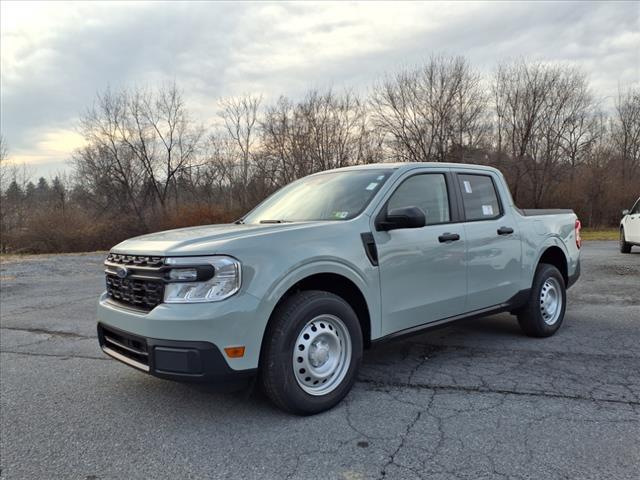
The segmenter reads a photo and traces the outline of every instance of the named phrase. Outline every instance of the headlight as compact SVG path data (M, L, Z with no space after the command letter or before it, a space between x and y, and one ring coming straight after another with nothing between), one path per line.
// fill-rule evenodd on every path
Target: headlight
M220 301L234 295L241 287L241 263L234 258L225 256L211 256L209 257L180 257L168 258L164 261L167 265L175 267L169 271L168 278L164 293L164 303L192 303Z

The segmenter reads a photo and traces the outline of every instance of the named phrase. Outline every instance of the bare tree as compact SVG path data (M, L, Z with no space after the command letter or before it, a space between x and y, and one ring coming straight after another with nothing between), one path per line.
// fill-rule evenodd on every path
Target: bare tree
M255 153L254 149L257 137L258 117L259 108L262 101L262 96L256 96L246 95L241 97L231 98L222 100L222 111L219 113L223 120L227 133L234 143L237 149L237 161L240 166L241 202L242 207L247 207L249 204L248 188L253 160Z
M453 149L478 147L487 132L486 109L486 95L482 87L480 75L474 71L464 57L453 57L433 56L425 66L411 70L406 70L386 79L374 88L371 100L374 124L386 133L389 147L399 159L413 161L445 161Z
M262 149L260 171L273 181L274 185L281 185L299 177L318 171L361 163L370 163L381 158L381 140L368 119L366 104L358 96L348 91L338 94L330 90L323 92L313 90L308 92L302 100L296 103L282 96L275 105L267 108L262 123Z
M5 191L10 174L10 166L8 160L8 148L4 136L0 133L0 194Z
M590 125L594 118L593 100L589 91L586 77L582 72L567 66L552 66L520 60L509 64L500 65L495 75L493 89L496 112L496 147L500 159L506 154L509 158L513 195L516 201L521 200L523 181L527 180L528 192L533 206L541 206L548 190L563 178L561 174L563 165L567 163L575 165L589 145Z
M612 121L612 138L616 148L620 157L620 173L622 179L633 177L640 169L640 88L636 87L632 87L625 91L620 89L616 103L615 114Z
M103 190L105 185L116 186L127 198L126 204L136 215L141 222L145 223L143 204L158 205L163 213L168 207L171 194L177 199L176 177L198 157L203 129L192 122L185 107L181 94L174 84L151 92L145 90L108 92L98 96L95 106L82 118L81 127L87 146L77 152L74 158L77 173L84 183L96 189Z

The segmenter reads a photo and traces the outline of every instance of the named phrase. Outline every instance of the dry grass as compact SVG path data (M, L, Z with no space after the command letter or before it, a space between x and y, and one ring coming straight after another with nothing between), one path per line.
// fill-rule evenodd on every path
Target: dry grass
M587 241L618 240L619 236L619 231L617 228L599 229L589 229L583 228L581 231L582 240ZM0 264L3 264L26 261L37 261L54 254L50 253L35 254L29 253L25 254L15 253L0 253ZM81 255L102 254L106 255L107 251L102 250L93 251L72 253L55 253L55 255Z
M66 255L82 256L87 255L102 254L106 256L107 251L90 251L88 252L55 253L30 254L0 253L0 264L6 264L18 262L31 261L38 261L51 256L68 256Z
M611 228L607 229L581 229L581 238L586 241L595 240L618 240L619 236L619 230L615 228Z

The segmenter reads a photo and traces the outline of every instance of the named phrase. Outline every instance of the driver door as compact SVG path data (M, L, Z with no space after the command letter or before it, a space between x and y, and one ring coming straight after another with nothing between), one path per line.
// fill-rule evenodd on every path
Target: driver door
M638 244L640 241L640 198L632 208L628 215L627 220L625 223L627 241Z
M464 313L467 291L464 228L462 223L455 223L458 213L452 208L454 192L453 179L447 170L430 170L417 173L411 172L399 181L396 187L385 202L376 218L383 216L391 209L414 206L420 208L425 214L426 226L419 228L409 228L381 231L373 230L378 252L382 313L382 333L385 335Z

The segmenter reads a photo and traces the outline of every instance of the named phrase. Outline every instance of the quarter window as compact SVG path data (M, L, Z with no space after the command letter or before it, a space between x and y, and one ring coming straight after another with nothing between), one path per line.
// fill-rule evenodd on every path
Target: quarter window
M465 216L467 221L494 219L501 216L500 205L494 183L489 175L481 175L458 174L458 178L462 193Z
M387 210L389 211L397 208L410 207L418 207L424 212L427 225L432 224L444 223L450 221L450 212L447 188L444 174L419 174L408 178L398 187L389 200Z

